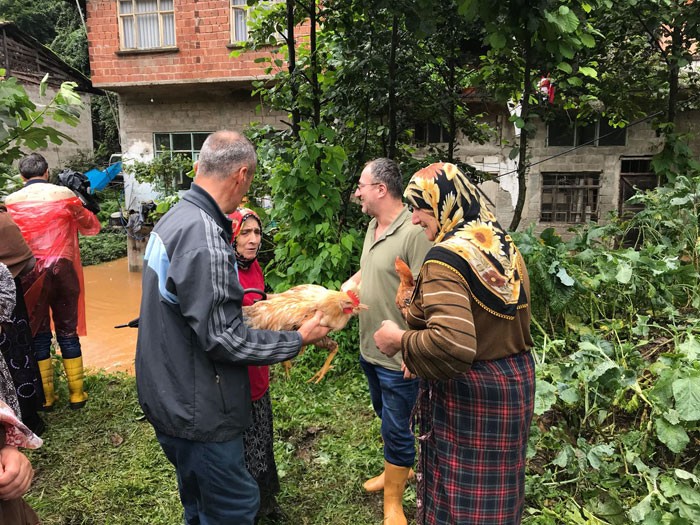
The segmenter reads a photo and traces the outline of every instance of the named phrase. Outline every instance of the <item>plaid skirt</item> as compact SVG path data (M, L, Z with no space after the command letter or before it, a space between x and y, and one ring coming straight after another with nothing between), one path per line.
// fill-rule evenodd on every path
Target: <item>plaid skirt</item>
M418 467L417 524L438 525L497 524L501 525L520 524L524 503L525 467L528 436L534 407L535 379L534 359L529 351L497 360L476 362L469 372L458 378L446 381L423 381L417 407L420 430L420 453Z

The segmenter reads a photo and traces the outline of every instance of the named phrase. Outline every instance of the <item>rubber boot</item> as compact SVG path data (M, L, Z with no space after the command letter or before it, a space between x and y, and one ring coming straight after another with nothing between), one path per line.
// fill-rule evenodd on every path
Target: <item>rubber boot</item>
M403 495L410 468L397 466L385 461L385 470L384 474L385 478L384 497L384 525L407 525L407 520L404 514L403 507Z
M63 360L63 364L66 374L70 397L70 408L76 410L85 406L88 396L83 389L83 382L84 376L82 356Z
M382 473L368 480L363 484L363 488L368 492L376 492L384 490L385 476L385 470ZM407 480L410 481L415 478L415 473L412 467L409 471Z
M54 372L52 358L37 361L42 381L43 390L44 390L45 401L41 409L48 412L53 410L55 401L58 400L54 390Z

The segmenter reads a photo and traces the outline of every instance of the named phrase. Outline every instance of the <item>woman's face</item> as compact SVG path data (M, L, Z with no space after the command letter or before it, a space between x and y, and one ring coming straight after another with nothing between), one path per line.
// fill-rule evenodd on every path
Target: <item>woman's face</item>
M239 254L246 259L253 259L255 258L261 243L261 230L258 221L253 217L249 217L242 223L240 231L236 239L236 248Z
M439 231L439 223L431 210L416 208L414 208L412 214L412 223L422 227L427 238L431 241L435 240Z

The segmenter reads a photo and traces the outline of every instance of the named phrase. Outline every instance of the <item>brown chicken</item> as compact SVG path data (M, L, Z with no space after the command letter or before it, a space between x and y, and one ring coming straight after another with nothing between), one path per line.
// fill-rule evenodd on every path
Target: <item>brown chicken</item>
M367 307L360 303L358 296L352 291L333 291L318 285L305 284L294 287L282 293L268 295L266 300L258 302L250 306L243 306L243 315L249 327L257 329L282 330L296 330L305 321L313 316L318 309L322 312L321 325L336 331L343 329L351 317ZM338 343L327 336L313 344L317 347L328 349L330 352L323 366L309 381L319 382L331 368L331 363L338 350Z
M410 268L398 255L395 260L395 270L401 280L396 294L395 301L405 320L407 316L408 308L410 304L415 285L415 280Z

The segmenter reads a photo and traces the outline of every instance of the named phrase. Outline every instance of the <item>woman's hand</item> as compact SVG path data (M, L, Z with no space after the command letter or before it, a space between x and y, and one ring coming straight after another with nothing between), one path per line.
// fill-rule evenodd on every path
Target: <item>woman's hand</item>
M15 447L7 445L0 449L0 499L10 500L19 498L26 493L30 486L34 473L29 459Z
M401 350L401 342L402 336L405 330L400 329L395 322L388 320L384 320L379 328L374 334L374 340L376 345L380 352L381 352L389 357L392 357Z
M401 365L401 370L403 374L404 379L414 379L418 377L410 371L406 365L403 361Z

